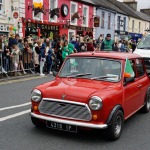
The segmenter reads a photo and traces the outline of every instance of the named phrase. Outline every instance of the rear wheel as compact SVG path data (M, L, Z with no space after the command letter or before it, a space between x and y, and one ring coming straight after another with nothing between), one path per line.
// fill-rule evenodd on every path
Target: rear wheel
M142 112L147 113L150 111L150 91L148 91L146 97L146 99L144 107L142 108Z
M123 114L124 113L120 110L118 110L114 115L111 121L111 125L109 127L108 125L107 134L108 139L112 140L113 141L117 140L117 138L118 140L120 136L122 131L124 121L123 117L124 119Z
M36 118L32 117L31 116L31 120L33 124L37 127L45 127L45 124L43 122Z

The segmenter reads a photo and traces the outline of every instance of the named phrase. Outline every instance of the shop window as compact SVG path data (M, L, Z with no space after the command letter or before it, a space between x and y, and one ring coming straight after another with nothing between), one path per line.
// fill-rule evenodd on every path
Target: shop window
M108 29L112 28L111 27L111 14L109 12L108 17Z
M83 16L82 17L83 21L83 25L87 27L88 27L88 19L89 11L89 7L85 6L83 6Z
M72 18L72 14L73 16L77 11L77 3L73 2L71 2L71 11L70 9L71 14L70 18ZM77 23L77 18L76 18L73 20L69 19L71 20L71 24L72 24L76 25Z
M102 17L101 24L101 28L104 28L105 26L105 12L102 12L102 16L101 19Z
M49 0L49 4L50 4L49 8L52 10L58 7L58 0ZM50 14L50 21L56 21L57 20L57 16L56 15L53 17L52 18Z

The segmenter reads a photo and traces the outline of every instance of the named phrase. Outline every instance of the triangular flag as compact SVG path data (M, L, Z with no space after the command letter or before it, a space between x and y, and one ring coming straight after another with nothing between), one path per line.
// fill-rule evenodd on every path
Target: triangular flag
M135 75L130 62L128 58L126 58L125 68L125 72L124 70L125 74L129 74L129 77L134 77Z

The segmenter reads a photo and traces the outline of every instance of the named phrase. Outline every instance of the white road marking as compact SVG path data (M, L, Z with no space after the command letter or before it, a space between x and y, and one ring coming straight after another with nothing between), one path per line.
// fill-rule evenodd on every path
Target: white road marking
M26 103L18 105L8 107L0 108L0 111L11 109L21 107L26 106L31 104L31 102L27 102L29 103Z
M30 109L28 110L27 110L14 114L4 117L0 118L0 122L10 119L23 115L30 112L32 110Z

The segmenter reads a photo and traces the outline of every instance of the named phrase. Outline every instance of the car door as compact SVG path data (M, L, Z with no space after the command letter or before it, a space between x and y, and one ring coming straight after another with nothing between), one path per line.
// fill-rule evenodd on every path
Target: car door
M135 76L135 80L126 84L126 86L125 84L123 88L124 98L124 104L123 102L124 110L125 118L127 118L131 116L134 112L138 110L139 106L140 97L141 93L141 90L139 86L139 79L137 77L135 64L135 60L130 60L131 65L133 69Z

